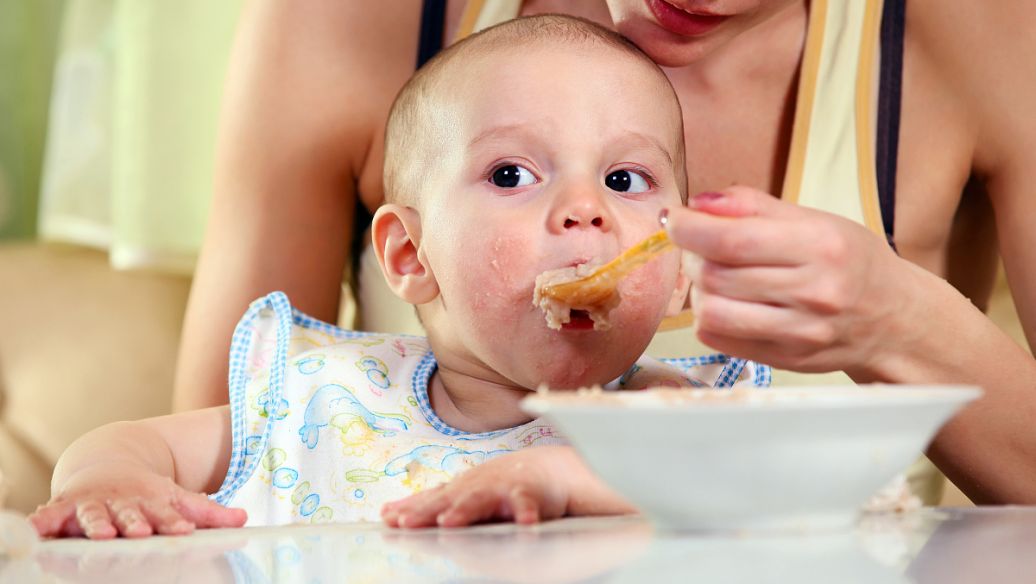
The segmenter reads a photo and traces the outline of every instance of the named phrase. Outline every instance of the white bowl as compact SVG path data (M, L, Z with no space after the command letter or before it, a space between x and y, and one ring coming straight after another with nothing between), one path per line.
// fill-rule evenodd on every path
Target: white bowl
M851 526L866 500L918 458L939 428L964 404L982 394L975 387L877 385L733 390L683 390L661 389L621 392L554 392L535 394L523 400L523 408L531 414L544 416L561 431L600 477L661 526L710 530L779 529L807 530Z

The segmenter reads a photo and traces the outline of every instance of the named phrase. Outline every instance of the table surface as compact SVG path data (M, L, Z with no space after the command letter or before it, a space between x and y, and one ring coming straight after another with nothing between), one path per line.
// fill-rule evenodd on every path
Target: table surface
M0 560L0 582L183 582L191 584L234 582L392 582L789 582L932 583L977 582L988 584L1036 581L1036 507L1002 507L994 508L927 508L903 514L863 516L855 529L821 533L717 533L659 530L640 517L572 518L529 527L502 524L445 530L392 531L376 524L342 524L199 531L191 536L109 541L59 540L40 542L23 558Z

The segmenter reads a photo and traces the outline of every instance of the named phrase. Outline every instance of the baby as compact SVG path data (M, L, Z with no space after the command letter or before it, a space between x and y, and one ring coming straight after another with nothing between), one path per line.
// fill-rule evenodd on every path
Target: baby
M83 436L63 454L54 472L52 499L30 518L42 536L132 537L184 533L194 528L381 519L394 526L459 525L497 517L525 522L563 515L626 512L630 507L598 481L548 425L523 413L518 402L540 385L561 389L600 385L609 390L670 386L766 384L768 368L719 355L663 363L641 356L663 317L681 309L689 286L677 253L668 253L632 273L620 286L622 302L610 312L611 329L599 330L577 313L559 330L550 329L532 301L534 281L544 271L609 260L657 229L660 211L680 204L687 194L680 106L663 72L626 40L589 22L561 16L538 16L507 22L466 39L440 54L409 81L393 106L385 135L385 203L374 216L371 237L390 289L416 307L429 335L425 338L345 331L296 312L280 292L255 301L238 325L231 350L230 406L104 426Z

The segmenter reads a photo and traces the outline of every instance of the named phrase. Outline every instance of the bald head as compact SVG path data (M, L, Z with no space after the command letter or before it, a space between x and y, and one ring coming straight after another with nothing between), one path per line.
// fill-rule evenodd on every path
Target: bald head
M683 126L677 95L662 70L632 43L616 33L584 19L558 15L538 15L511 20L486 29L447 48L422 67L401 90L389 114L385 137L384 181L386 201L416 207L420 205L421 179L434 169L439 158L455 137L457 106L464 98L458 89L471 82L473 64L482 60L491 60L502 52L555 45L562 49L578 48L596 51L614 51L617 58L631 59L651 71L674 113L675 161L681 196L686 201L687 183L684 166Z

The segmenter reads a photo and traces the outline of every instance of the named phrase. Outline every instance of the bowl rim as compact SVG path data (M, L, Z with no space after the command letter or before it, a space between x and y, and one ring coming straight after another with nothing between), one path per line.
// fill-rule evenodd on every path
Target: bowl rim
M527 396L521 402L522 409L532 414L548 414L554 412L648 412L671 415L704 414L719 411L743 411L748 412L864 409L914 405L961 404L975 400L985 392L977 386L958 384L865 384L855 385L791 386L734 389L698 388L675 389L662 387L628 391L614 390L597 393L594 400L585 399L571 391L559 390ZM683 398L669 399L659 395L662 391L678 393L710 399Z

